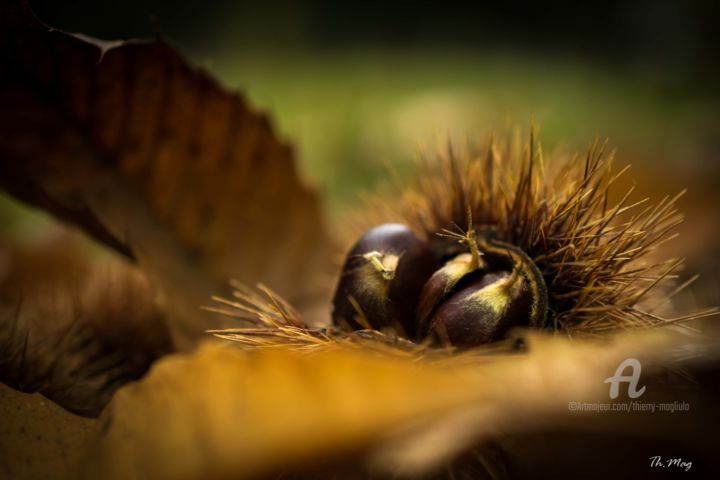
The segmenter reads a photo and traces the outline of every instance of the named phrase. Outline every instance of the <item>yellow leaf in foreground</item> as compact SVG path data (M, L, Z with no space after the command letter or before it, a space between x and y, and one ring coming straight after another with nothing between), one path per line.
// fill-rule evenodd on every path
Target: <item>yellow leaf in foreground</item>
M529 353L489 357L463 355L433 360L371 353L357 348L324 348L305 353L278 348L244 350L227 345L205 344L193 355L172 355L159 361L142 381L122 388L103 415L105 433L91 456L91 476L99 478L243 478L276 473L326 469L351 459L356 468L382 473L416 474L436 467L471 445L482 444L483 438L511 433L526 433L559 423L569 423L568 401L608 401L608 385L603 382L627 356L641 360L645 376L657 369L683 340L666 332L647 332L626 334L603 343L573 342L566 339L537 336L528 337ZM422 444L427 432L440 432L441 443Z

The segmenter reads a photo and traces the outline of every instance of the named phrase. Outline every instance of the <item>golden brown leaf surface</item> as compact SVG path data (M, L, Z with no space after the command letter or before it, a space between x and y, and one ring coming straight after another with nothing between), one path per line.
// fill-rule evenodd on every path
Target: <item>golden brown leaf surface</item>
M704 468L701 461L712 457L713 444L700 433L716 431L718 426L713 404L693 389L674 391L652 381L652 374L670 363L679 346L688 353L688 341L665 331L618 335L604 343L537 336L526 337L529 353L486 357L464 355L431 360L343 346L318 349L305 353L279 348L244 350L228 344L208 343L192 354L172 354L158 361L146 378L122 388L98 421L70 415L38 395L20 394L0 385L2 468L12 478L144 478L148 479L257 478L283 473L324 476L333 473L406 478L444 472L443 467L466 451L499 444L504 456L498 471L509 468L516 478L532 478L539 472L565 472L570 479L585 470L592 479L609 466L622 474L624 466L616 458L628 458L631 471L645 471L645 451L633 448L640 442L686 448L693 452L696 471ZM619 362L628 357L639 358L643 366L642 385L648 385L643 401L689 400L692 412L675 414L569 413L568 401L608 402L608 386L602 381L614 373ZM462 465L470 457L463 455L455 465L470 478L483 478L487 464ZM609 464L589 468L598 458Z
M161 41L102 42L54 30L38 22L25 5L2 7L0 46L4 65L0 78L0 184L12 194L81 227L101 242L136 260L158 288L172 319L175 339L181 343L218 324L197 309L232 276L251 284L262 280L302 309L312 307L322 294L314 275L328 266L331 255L317 196L299 181L291 149L278 139L266 116L252 110L240 95L227 92L205 73L189 65L172 47Z
M0 477L8 479L60 479L77 477L79 463L86 453L89 441L97 436L98 421L76 416L67 412L38 394L29 394L18 392L0 383L0 410L2 417L0 424Z
M245 351L228 345L206 344L193 355L173 355L160 360L145 379L120 390L102 417L106 431L92 457L91 475L107 478L243 478L332 467L351 458L355 469L385 474L399 473L412 476L431 471L472 445L510 434L529 433L556 426L578 425L594 415L574 415L568 412L568 401L608 401L608 386L602 381L613 374L620 361L630 356L641 359L645 374L657 369L680 339L666 333L647 333L619 336L606 343L574 342L560 338L529 337L530 354L471 360L462 356L434 362L372 353L362 349L326 348L304 354L280 348ZM654 423L649 435L685 435L697 426L698 418L677 417L687 428L657 433L672 425L666 417L623 415L615 420L606 416L595 422L595 430L616 431L619 423L624 431L643 437L647 421Z

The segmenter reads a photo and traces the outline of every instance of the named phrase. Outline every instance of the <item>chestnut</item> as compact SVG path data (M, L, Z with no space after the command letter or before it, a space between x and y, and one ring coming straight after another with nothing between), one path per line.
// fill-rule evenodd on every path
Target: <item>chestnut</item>
M513 326L526 325L542 328L546 324L548 305L546 288L543 276L531 259L520 249L510 244L482 235L469 237L475 233L471 230L468 234L468 240L482 254L482 262L476 269L458 268L456 264L464 265L463 254L450 261L432 277L424 287L418 313L418 321L421 332L442 343L447 343L457 347L471 347L491 342L500 338ZM453 280L444 284L434 280L444 269L454 274L443 277Z
M434 272L433 274L423 287L418 306L416 318L417 325L420 332L425 331L428 319L435 308L446 296L452 292L461 280L471 273L478 270L484 266L484 261L482 264L472 255L468 253L458 255L450 260L442 267Z
M337 325L360 329L370 328L380 330L390 327L403 336L414 338L416 334L415 313L423 285L439 265L428 243L419 238L407 225L390 222L371 229L360 238L347 255L333 300L332 320Z
M436 256L440 252L440 258L453 255L444 265L433 274L423 287L416 315L417 331L423 333L427 333L427 324L428 318L440 302L455 289L458 284L470 273L486 269L487 265L482 257L482 253L479 249L475 230L472 226L472 216L468 211L468 223L469 227L466 232L459 228L457 232L445 229L437 235L441 238L435 242ZM460 253L457 249L459 245L467 253Z
M530 311L533 300L531 291L522 275L517 272L500 271L481 274L469 281L439 305L429 320L429 335L443 343L448 343L457 347L470 347L485 344L501 338L511 327L527 323L530 315Z

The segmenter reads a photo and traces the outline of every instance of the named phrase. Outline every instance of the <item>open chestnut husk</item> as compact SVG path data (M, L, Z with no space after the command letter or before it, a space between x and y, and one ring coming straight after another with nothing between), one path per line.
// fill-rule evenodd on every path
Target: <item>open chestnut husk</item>
M489 232L478 235L472 226L465 232L442 231L439 239L422 240L408 227L402 224L384 224L366 232L348 254L334 298L332 316L335 324L356 329L383 329L391 327L402 336L417 341L429 338L435 343L464 347L481 345L499 339L512 327L522 325L544 327L547 314L547 296L543 276L529 257L517 247L497 240ZM469 216L467 225L473 225Z
M372 228L364 234L348 253L333 300L332 319L336 325L347 325L354 329L371 328L381 330L390 327L400 334L409 338L416 337L415 312L423 285L439 265L429 243L419 238L407 225L391 223Z

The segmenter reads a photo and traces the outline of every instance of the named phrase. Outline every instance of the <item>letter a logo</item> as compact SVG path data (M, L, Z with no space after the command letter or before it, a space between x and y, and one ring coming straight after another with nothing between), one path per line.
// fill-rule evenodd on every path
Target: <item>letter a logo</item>
M641 371L641 365L638 359L632 358L628 358L621 363L617 368L614 376L605 379L604 383L611 383L610 390L610 399L616 399L619 394L619 385L621 382L625 382L629 383L628 388L628 396L631 398L639 398L644 392L646 388L644 385L639 391L637 388ZM622 374L627 367L632 367L632 374L628 376Z

